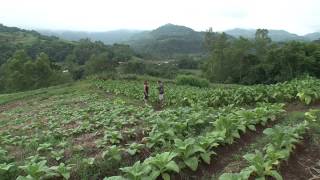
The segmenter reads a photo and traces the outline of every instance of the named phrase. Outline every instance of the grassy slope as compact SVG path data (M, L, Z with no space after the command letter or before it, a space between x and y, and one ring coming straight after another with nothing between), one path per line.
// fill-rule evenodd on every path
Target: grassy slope
M86 107L85 103L94 103L97 101L90 101L85 98L87 98L94 95L100 97L98 103L105 101L111 101L115 99L115 97L111 95L105 94L95 89L89 81L76 82L76 83L57 86L19 93L9 94L0 94L0 133L6 129L16 129L18 135L21 128L30 124L30 118L34 118L38 120L44 119L48 112L58 112L59 108L67 110L61 114L57 114L57 118L63 119L63 116L69 112L78 111ZM240 151L232 155L232 163L226 164L223 171L218 174L220 174L224 172L237 171L246 164L241 156L256 149L260 149L267 143L267 139L262 136L256 139L253 143L240 149ZM72 144L69 148L73 156L69 161L75 163L81 160L84 156L89 157L101 152L93 152L89 149L83 150L78 145L90 146L90 144L85 144L85 141L93 141L96 137L89 137L94 139L85 139L89 138L85 136L83 140L81 136L79 137L73 137L67 140ZM278 124L283 125L294 124L302 120L305 108L299 110L299 108L291 112ZM26 157L34 154L37 150L32 147L21 150L17 149L14 147L8 147L11 148L11 155L15 156L17 162L24 161ZM120 96L119 98L129 104L139 105L136 101ZM313 143L320 139L320 133L313 133L312 136L314 138ZM210 177L213 174L205 174L206 178ZM80 174L80 177L86 177L86 174ZM55 141L49 138L47 142ZM315 145L320 147L319 143ZM80 169L84 167L76 167ZM27 118L20 118L22 117L29 117Z
M86 115L91 115L90 111L97 112L108 111L112 112L112 103L116 102L125 103L127 108L122 110L130 109L129 104L133 104L138 107L137 101L119 96L116 97L97 90L93 84L89 81L81 81L75 83L29 91L11 94L0 94L0 142L3 137L8 140L13 137L29 138L37 140L25 147L18 144L1 147L6 149L14 160L19 165L23 165L28 157L38 154L47 158L49 166L57 165L57 161L53 159L51 153L40 152L36 149L44 143L57 144L61 142L66 142L63 162L70 164L77 164L73 172L72 179L85 179L98 175L102 176L106 173L111 173L102 170L106 166L110 166L110 164L101 164L93 169L84 165L84 161L91 157L101 158L101 149L96 148L95 141L100 138L105 128L94 127L95 129L94 133L83 131L74 134L74 131L84 126ZM54 136L60 131L62 134L71 133L69 137L65 138L57 137L52 137L45 135L45 131L52 131ZM102 114L105 118L113 114ZM6 134L10 134L10 138L6 138ZM13 142L18 142L21 140L17 139ZM58 152L59 148L53 147ZM126 119L120 115L120 119ZM92 115L91 119L97 118ZM17 177L9 177L14 179Z

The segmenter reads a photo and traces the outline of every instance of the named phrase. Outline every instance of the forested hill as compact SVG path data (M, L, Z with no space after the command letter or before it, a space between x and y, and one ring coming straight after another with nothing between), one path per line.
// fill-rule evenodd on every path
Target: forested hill
M5 26L0 24L0 92L9 92L26 90L39 88L79 79L85 76L102 71L113 71L116 65L120 62L128 61L135 57L135 52L127 45L118 44L110 45L106 45L100 41L95 42L85 39L78 41L72 41L62 40L57 37L42 35L35 31L29 31L18 28Z
M30 56L34 57L40 52L46 51L51 57L57 61L61 61L65 55L65 51L69 50L73 43L61 40L56 37L50 36L52 37L42 35L35 31L29 31L14 27L8 27L0 24L0 65L7 61L7 59L13 55L16 50L21 49L25 49ZM49 51L54 48L56 51ZM52 47L49 50L48 47Z
M39 30L40 33L47 35L53 35L68 40L78 40L88 38L94 41L101 41L106 44L121 43L128 44L138 53L151 55L155 57L163 57L165 58L180 54L195 54L204 52L203 44L204 40L205 32L199 32L187 27L170 24L166 24L154 30L150 31L122 30L103 32L56 31ZM281 42L294 40L299 41L314 41L320 39L320 33L313 33L301 36L282 30L269 30L269 36L273 42ZM256 30L254 29L241 29L238 28L225 31L231 38L232 36L237 38L241 36L247 38L254 39Z
M101 42L93 42L87 39L83 39L79 41L71 41L60 39L54 36L49 36L43 35L33 30L31 31L18 28L14 27L8 27L0 24L0 65L7 61L17 50L24 50L31 58L35 58L40 52L46 53L53 62L64 62L67 58L68 55L76 56L78 63L82 65L89 59L92 54L100 52L111 52L118 55L129 56L133 55L133 52L128 45L124 45L116 44L112 46L105 45ZM114 53L115 50L118 53Z
M298 36L300 35L295 34L282 30L268 30L269 32L269 36L272 40L273 41L278 42L293 41L291 40L300 41L314 41L320 39L320 33L318 32L307 34L303 36ZM233 29L225 31L225 33L226 33L233 36L238 38L239 37L241 36L246 38L253 39L255 36L256 30L254 29L244 29L236 28L234 29Z
M141 53L151 54L157 56L163 56L161 57L171 56L177 54L185 54L200 53L204 51L203 44L204 40L205 32L197 32L192 29L187 27L170 24L165 25L160 27L152 31L148 31L140 33L136 35L131 39L127 43L131 45L132 48Z

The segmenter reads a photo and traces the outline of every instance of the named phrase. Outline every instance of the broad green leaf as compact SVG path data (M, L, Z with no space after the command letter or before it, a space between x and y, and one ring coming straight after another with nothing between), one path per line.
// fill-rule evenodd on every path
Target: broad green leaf
M127 179L121 176L114 176L110 177L106 177L102 180L127 180Z
M210 159L211 153L201 153L200 155L204 162L207 162L205 163L210 164L211 157Z
M163 173L162 176L163 180L170 180L170 175L166 173Z
M169 170L173 171L177 173L179 173L179 166L175 163L177 162L171 161L165 166L168 170Z
M184 160L184 163L190 168L194 171L197 169L198 165L198 158L194 157Z
M277 172L277 171L273 170L270 172L270 176L274 177L276 180L283 180L282 176Z

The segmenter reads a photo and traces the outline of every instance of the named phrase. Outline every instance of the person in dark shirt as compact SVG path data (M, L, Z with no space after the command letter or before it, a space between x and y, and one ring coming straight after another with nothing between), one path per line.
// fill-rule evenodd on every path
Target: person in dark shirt
M145 103L147 103L149 96L149 90L148 81L144 81L144 99Z
M164 87L163 82L159 80L158 83L159 87L158 85L159 95L159 102L161 106L162 106L164 99Z

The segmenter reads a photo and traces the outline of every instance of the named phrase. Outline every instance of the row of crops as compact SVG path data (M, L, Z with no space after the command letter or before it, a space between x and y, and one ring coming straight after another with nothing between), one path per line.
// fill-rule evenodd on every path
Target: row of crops
M144 177L153 179L159 176L168 179L168 173L176 172L186 168L196 170L200 162L209 163L214 154L214 148L226 144L230 144L248 129L254 130L256 124L264 124L282 114L283 110L283 104L261 104L253 109L247 109L227 107L215 109L211 108L187 107L181 107L157 112L149 108L136 107L126 104L122 100L106 101L95 95L76 95L72 99L66 95L50 99L49 103L40 106L33 111L20 109L16 111L10 111L2 114L10 116L11 120L1 126L0 141L1 149L0 160L2 177L9 179L39 179L49 177L62 177L67 179L71 176L75 176L79 170L86 171L92 171L103 167L103 173L97 172L99 177L120 174L130 179L137 173L141 174L134 179L140 179ZM94 146L78 145L75 140L83 135L92 135ZM167 169L160 165L169 159L175 169ZM23 159L18 160L15 153L9 152L19 150L23 151ZM135 172L136 168L145 170L145 164L151 170L143 173ZM93 150L98 150L94 156L90 156ZM72 158L78 155L82 160ZM150 165L158 162L160 164Z
M311 110L305 114L305 121L298 124L294 126L278 126L271 128L265 129L263 133L267 136L269 143L263 148L263 152L257 150L253 153L248 153L242 157L248 161L248 167L244 168L238 173L225 173L218 179L223 180L246 180L253 176L259 179L265 179L268 177L273 177L278 180L282 180L282 176L280 174L277 169L282 161L287 160L295 148L296 144L303 139L303 136L307 129L311 127L317 121L319 121L320 114L320 110Z
M56 95L49 98L33 99L25 107L3 112L0 115L7 118L0 123L0 175L5 179L43 179L48 178L79 179L154 179L161 178L165 180L184 171L195 171L199 168L199 164L209 164L216 155L215 150L220 147L230 145L248 130L255 131L258 124L264 126L269 122L281 119L284 113L284 104L274 102L289 102L299 99L307 104L319 100L319 95L317 89L320 85L319 79L308 78L275 85L241 87L233 89L202 89L171 84L166 86L166 101L168 105L174 105L174 108L167 108L161 111L155 111L150 107L141 107L128 104L119 97L113 100L101 98L101 94L91 93L76 93ZM245 156L250 161L248 157L261 158L274 157L267 169L271 171L261 173L250 166L238 174L226 174L221 177L242 177L246 179L251 176L273 175L279 177L274 170L278 162L288 157L295 143L300 137L295 134L299 134L310 124L304 123L289 131L283 131L284 134L294 134L292 139L288 139L290 144L278 147L267 145L265 151ZM101 81L97 80L94 85L113 94L123 95L137 99L141 98L141 83L132 81ZM266 134L276 138L281 135L274 134L283 130L275 128L271 130L265 130ZM156 88L151 88L152 101L156 101ZM314 113L308 113L309 119L314 120L318 115ZM241 108L240 105L256 105L250 109ZM279 148L284 149L288 147L287 151L283 151L277 156ZM273 153L267 155L273 149Z
M115 179L155 179L160 176L165 180L170 179L170 173L178 173L183 169L187 168L193 171L197 170L199 162L210 164L212 158L215 154L214 149L223 145L232 144L236 138L240 138L240 133L244 133L249 129L254 131L257 124L265 125L269 121L274 120L283 113L282 104L261 104L261 107L249 110L240 109L227 112L221 113L216 117L206 122L206 120L196 123L192 120L186 122L182 119L175 119L166 115L160 119L155 119L152 130L146 138L147 142L146 145L156 152L156 155L149 157L142 162L139 159L133 166L120 168L123 173L123 177L117 176L111 178ZM197 135L193 134L192 132L201 132ZM207 127L204 131L203 127Z
M233 104L238 106L243 105L253 105L257 102L267 102L271 103L282 102L291 102L297 100L299 100L306 104L310 104L314 101L319 100L320 96L320 92L318 90L320 87L320 80L310 77L303 79L298 79L287 82L270 85L263 85L247 86L232 88L201 88L186 86L178 86L174 84L169 84L165 85L165 95L166 99L165 102L167 105L180 106L189 106L194 104L198 104L204 107L218 107ZM121 94L138 99L143 99L143 82L137 81L132 81L96 80L96 86L110 93ZM157 102L157 87L156 83L151 83L151 102Z

